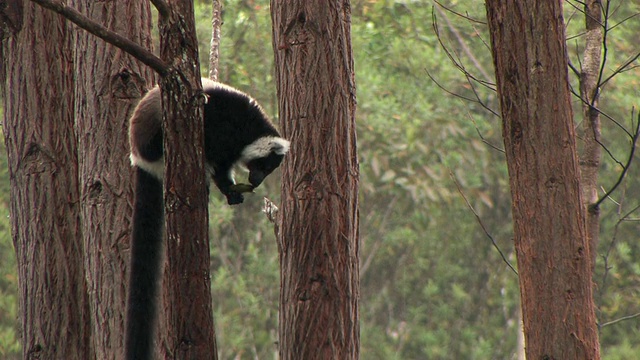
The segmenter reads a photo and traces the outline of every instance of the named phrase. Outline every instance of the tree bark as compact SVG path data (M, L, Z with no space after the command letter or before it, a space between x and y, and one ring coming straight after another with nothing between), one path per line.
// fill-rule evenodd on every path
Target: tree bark
M359 355L359 324L358 305L359 291L358 182L359 174L355 130L355 86L350 34L350 1L272 0L273 36L281 127L284 137L292 140L292 149L283 162L282 203L278 236L281 274L279 347L280 359L357 359Z
M222 0L212 0L212 34L210 46L209 59L209 78L215 81L218 81L219 69L219 53L221 33L222 17Z
M527 359L600 359L599 346L592 292L591 257L585 229L585 213L580 190L580 175L576 153L575 134L569 93L562 1L523 2L514 0L487 0L486 5L503 122L503 133L512 195L515 244L518 262Z
M167 265L164 277L165 310L160 314L162 323L166 324L165 333L161 335L163 356L168 359L218 359L213 321L210 275L210 257L208 231L208 196L206 187L204 166L203 105L205 98L201 93L200 68L198 61L198 44L195 34L195 23L192 0L171 0L159 19L161 59L175 67L161 81L163 109L165 116L163 123L165 159L164 191L167 238Z
M62 17L27 2L24 6L23 29L6 41L4 64L6 83L4 101L5 116L3 128L8 155L12 199L10 205L12 232L18 262L20 318L24 359L46 359L83 360L96 358L90 346L91 331L87 290L84 276L83 257L84 252L79 217L79 190L77 178L78 167L73 114L74 67L70 28Z
M92 339L97 359L119 359L123 357L126 304L126 288L128 280L129 256L129 244L133 194L131 165L129 160L128 119L137 102L153 82L154 75L150 69L121 50L85 31L75 31L75 54L76 90L75 113L79 155L79 175L81 198L81 216L84 239L86 276L90 298L93 335ZM83 0L74 0L73 5L77 10L93 20L147 48L152 48L151 35L151 13L148 1L128 1L117 5L112 2L98 2Z
M584 4L585 15L586 39L580 79L580 93L582 102L584 141L580 162L582 191L583 201L586 207L586 232L590 248L592 267L595 267L600 226L599 208L593 205L598 202L598 171L600 167L601 151L600 139L601 135L600 114L598 110L599 91L598 86L603 40L602 17L602 5L600 0L587 0Z

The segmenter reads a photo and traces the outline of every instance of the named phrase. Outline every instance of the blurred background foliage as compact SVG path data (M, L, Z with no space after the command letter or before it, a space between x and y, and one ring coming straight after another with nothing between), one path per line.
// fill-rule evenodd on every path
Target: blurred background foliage
M517 266L513 248L508 177L502 149L501 122L493 85L493 67L483 4L474 0L442 1L446 9L429 0L352 0L352 37L356 71L358 140L360 161L361 291L360 299L362 359L517 359L519 328L519 294L517 276L509 269L465 202L466 198L508 261ZM276 174L240 207L227 207L219 195L213 193L210 211L213 297L219 350L222 359L276 359L279 286L278 254L273 229L261 213L262 195L278 202L279 182ZM601 236L594 280L603 359L634 359L640 350L640 317L629 317L640 312L640 264L639 221L640 189L636 159L620 189L603 203ZM229 0L224 3L219 79L253 95L277 122L277 106L274 79L269 0ZM622 171L616 160L625 161L631 144L621 127L631 130L636 119L631 110L638 105L639 73L633 68L614 77L602 89L601 109L617 122L603 118L603 143L610 152L604 152L600 180L603 190L610 188ZM8 184L5 151L0 152L0 177L0 357L17 354L17 285L15 262L8 226ZM609 26L620 23L609 32L605 78L639 53L638 41L640 5L627 1L614 1ZM565 2L570 61L578 67L583 48L584 15L577 11L578 2ZM212 4L196 0L196 16L203 75L207 73ZM577 127L581 121L580 101L573 102ZM571 73L572 88L579 89L576 77Z

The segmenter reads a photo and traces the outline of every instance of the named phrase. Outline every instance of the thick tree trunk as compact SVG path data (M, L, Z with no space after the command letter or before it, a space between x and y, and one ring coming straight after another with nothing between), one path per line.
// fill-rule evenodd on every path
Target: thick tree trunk
M532 359L599 359L599 345L592 293L591 260L585 227L585 213L580 190L580 176L576 154L575 134L569 92L562 1L523 2L514 0L487 0L487 10L503 123L503 132L513 203L514 234L518 261L527 358Z
M81 199L81 216L85 250L85 262L91 307L93 342L97 359L119 359L123 358L124 336L124 323L129 262L128 255L133 194L131 165L129 159L128 118L133 107L153 82L152 71L119 49L83 30L75 31L76 67L76 91L75 112L79 154L79 172ZM122 3L75 0L73 5L77 10L110 29L146 47L151 49L151 15L148 1L129 1Z
M195 34L195 23L192 0L173 0L168 2L169 8L162 11L159 22L161 58L167 63L174 65L174 69L161 81L163 109L165 114L164 125L165 173L164 189L167 237L167 267L165 271L163 288L165 299L165 308L160 315L165 333L160 334L163 357L169 359L217 359L217 352L213 321L210 275L210 259L208 229L208 198L205 181L204 161L203 112L204 96L198 92L200 85L200 67L198 61L198 44Z
M79 360L94 359L90 344L91 326L83 260L84 253L79 218L79 190L77 178L77 159L73 111L74 71L70 29L63 17L25 1L23 30L7 40L4 57L6 72L4 133L8 156L12 198L10 207L13 240L17 254L23 353L23 359L50 359Z
M359 355L359 324L358 305L359 289L358 190L358 164L355 131L355 87L350 35L350 1L272 0L273 35L281 126L284 136L292 141L292 148L283 165L283 192L280 222L279 244L281 276L279 350L281 359L357 359Z

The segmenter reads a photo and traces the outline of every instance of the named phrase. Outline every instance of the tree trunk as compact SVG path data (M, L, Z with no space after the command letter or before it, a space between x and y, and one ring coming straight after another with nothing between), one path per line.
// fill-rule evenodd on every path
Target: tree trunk
M25 1L23 30L6 41L4 65L6 83L4 101L5 116L3 128L8 155L12 199L10 207L13 239L17 255L22 339L24 359L46 359L83 360L95 358L90 345L91 326L83 260L84 253L79 218L79 197L77 157L73 114L74 68L70 29L64 18Z
M282 204L280 214L279 250L281 275L279 349L281 359L357 359L359 355L359 322L358 307L359 285L358 196L358 164L355 131L355 86L350 34L350 1L272 0L273 35L281 126L284 137L292 140L292 150L283 163Z
M222 15L222 0L212 0L212 34L209 55L209 78L215 81L218 81L219 69L219 59L220 51L219 53L221 35Z
M580 191L580 176L576 154L575 134L569 92L562 1L523 2L512 0L486 0L487 10L497 82L503 120L503 133L512 195L515 243L518 261L527 359L599 359L599 346L592 294L591 261L585 227L585 213Z
M97 359L119 359L123 358L124 338L124 325L129 262L129 244L133 193L131 164L129 159L128 118L134 106L152 83L153 75L151 70L122 51L83 30L75 31L76 67L76 97L75 108L79 155L79 172L81 199L81 215L85 250L85 263L91 307L93 342ZM77 10L110 29L146 47L151 49L151 15L148 1L128 1L117 5L112 2L98 2L83 0L75 0L73 5Z
M600 226L599 209L593 205L598 202L598 171L600 166L601 152L600 139L601 135L600 114L597 109L599 96L598 82L601 60L603 35L602 22L602 6L600 0L586 0L585 7L586 40L580 80L580 92L582 100L584 140L584 145L580 160L581 180L583 201L586 207L586 232L590 249L592 269L595 265Z
M165 159L164 191L167 238L167 265L164 276L165 310L160 314L162 323L166 324L165 333L161 335L163 356L168 359L217 359L217 352L213 321L210 274L210 257L208 231L208 196L206 187L204 166L203 107L204 98L197 90L201 88L198 58L198 44L195 34L195 24L192 0L171 0L168 9L161 9L159 22L161 58L167 63L174 65L174 69L161 81L163 110L165 115L163 123Z

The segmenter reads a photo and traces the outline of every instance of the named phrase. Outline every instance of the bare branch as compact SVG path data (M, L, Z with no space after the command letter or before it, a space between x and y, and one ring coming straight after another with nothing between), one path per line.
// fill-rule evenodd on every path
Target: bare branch
M478 83L491 91L495 92L495 84L488 81L479 79L469 72L464 66L458 54L454 54L445 44L440 34L436 15L432 8L432 25L438 41L441 47L454 66L461 72L463 73L474 95L475 99L469 98L445 89L442 85L438 83L432 75L427 70L427 74L434 83L441 89L450 94L465 100L478 104L492 114L499 118L501 117L496 111L492 109L482 100L474 83ZM468 56L472 56L469 52ZM482 68L478 69L482 72Z
M604 22L603 26L604 30L603 37L603 60L598 81L598 87L602 87L613 78L623 72L635 68L632 64L640 57L640 52L637 53L622 64L607 77L603 80L608 50L607 47L607 35L611 30L632 18L640 15L637 13L627 17L609 28L608 21L611 15L610 8L610 2L608 1L604 10ZM619 4L617 8L613 12L615 13L621 5Z
M480 95L477 90L474 84L471 80L474 80L467 75L466 78L469 85L477 100L477 101L481 106L494 115L499 118L501 118L497 111L496 111L492 109L481 100ZM494 91L495 93L495 89L491 89Z
M631 315L622 317L618 319L604 323L599 325L599 328L602 328L606 326L613 325L619 322L625 321L626 320L630 320L635 318L640 317L640 313L638 313Z
M73 8L66 5L59 1L51 0L30 0L43 7L53 11L63 16L81 28L99 37L109 43L121 49L152 68L162 76L165 76L169 71L169 66L158 57L146 49L132 41L110 30L88 18Z
M163 0L150 0L153 5L157 9L160 16L165 18L169 16L170 12L170 8L168 4Z
M462 50L467 56L485 79L491 79L491 76L487 72L482 65L477 59L464 41L460 33L453 25L450 20L440 6L435 7L436 11L443 17L447 26L451 32L455 37ZM437 28L437 19L435 13L433 13L433 22L436 33L441 44L439 32ZM487 80L482 80L481 82L490 82Z
M517 275L519 275L517 271L508 260L504 254L499 247L496 241L486 228L480 217L468 200L461 188L459 183L450 169L450 176L454 182L458 191L462 197L468 207L474 215L478 223L481 227L486 236L491 240L493 246L497 250L501 257L504 263Z
M583 9L586 4L584 2L580 1L574 1L566 0L565 2L567 3L577 11L579 12L583 12L582 7ZM573 2L575 2L579 4L580 6L573 4Z
M429 78L442 90L451 95L470 102L478 102L475 100L453 92L447 89L436 80L431 74L428 70L425 70Z
M576 76L580 76L581 74L580 70L573 65L571 61L569 61L568 64L569 68L573 71Z
M579 7L575 5L571 2L571 1L567 0L565 2L569 4L573 9L571 13L567 18L566 22L565 23L565 29L568 28L571 22L574 18L576 13L579 12L583 13L583 10ZM569 40L579 35L574 35L572 36L567 36L566 40Z
M470 16L459 13L448 7L443 5L442 3L436 0L433 1L440 7L457 16L467 20L470 22L480 24L485 26L487 25L486 21L481 21L470 17Z
M603 10L602 8L604 21L602 25L603 29L602 40L602 59L599 73L598 78L596 83L596 87L595 91L599 91L599 90L607 81L603 82L602 79L604 75L604 71L607 63L608 57L608 35L609 31L608 27L608 23L610 15L609 11L610 9L610 1L607 1L606 6Z
M366 259L360 267L360 274L362 278L369 268L378 251L382 245L384 236L376 236L376 240L368 254ZM393 212L396 208L396 204L399 198L396 195L388 204L384 213L380 221L380 225L376 227L378 233L382 233L386 230L386 226Z
M640 16L640 13L635 13L633 14L628 16L617 23L609 27L609 30L612 30L617 27L621 25L629 20L638 16Z
M628 70L627 68L632 64L639 58L640 58L640 52L638 52L628 60L622 64L610 75L608 77L601 81L599 85L600 87L604 85L608 82L614 77L620 73L624 72L624 71Z
M597 288L598 295L600 299L602 299L607 289L607 284L609 276L609 273L613 266L609 266L609 259L612 252L617 242L620 225L622 224L624 218L633 212L637 207L635 209L623 216L621 216L622 209L623 205L622 203L625 199L625 193L624 191L620 202L615 201L611 199L617 206L616 214L618 215L618 220L617 220L613 229L613 234L611 240L607 249L601 257L603 264L603 271L602 278L601 282Z
M477 38L481 40L486 49L490 52L491 50L491 46L482 36L478 30L477 27L473 26L474 32Z
M628 137L633 138L634 135L631 133L621 124L614 118L610 115L604 112L600 109L596 107L591 107L591 109L596 111L601 115L605 117L606 119L610 121L625 133ZM575 90L571 85L570 87L570 92L584 104L588 104L588 102L577 92ZM614 158L613 155L612 158Z
M461 99L472 103L476 103L489 112L500 119L500 115L496 111L492 109L481 100L470 79L467 75L467 81L470 85L476 99L471 98L454 92L446 88L435 79L428 70L425 70L428 76L440 89L449 94L456 97Z
M500 118L500 115L481 101L477 92L473 86L470 82L469 78L467 77L468 82L470 83L474 93L476 99L469 98L454 92L446 88L435 79L431 73L427 70L425 70L429 78L443 91L466 102L476 103L489 112L499 118ZM504 150L488 141L481 133L474 119L468 111L466 112L474 125L478 134L482 141L484 143L495 150L496 150L504 154Z
M505 154L505 150L493 144L484 137L481 132L475 120L469 111L467 111L467 115L470 119L474 125L477 133L483 143L484 143L495 150L503 154Z
M636 122L636 123L631 144L631 148L629 154L626 164L622 165L623 170L618 179L611 189L604 194L597 202L590 206L590 208L597 209L602 202L613 193L622 182L629 169L631 163L634 157L635 152L638 139L640 136L640 113Z

